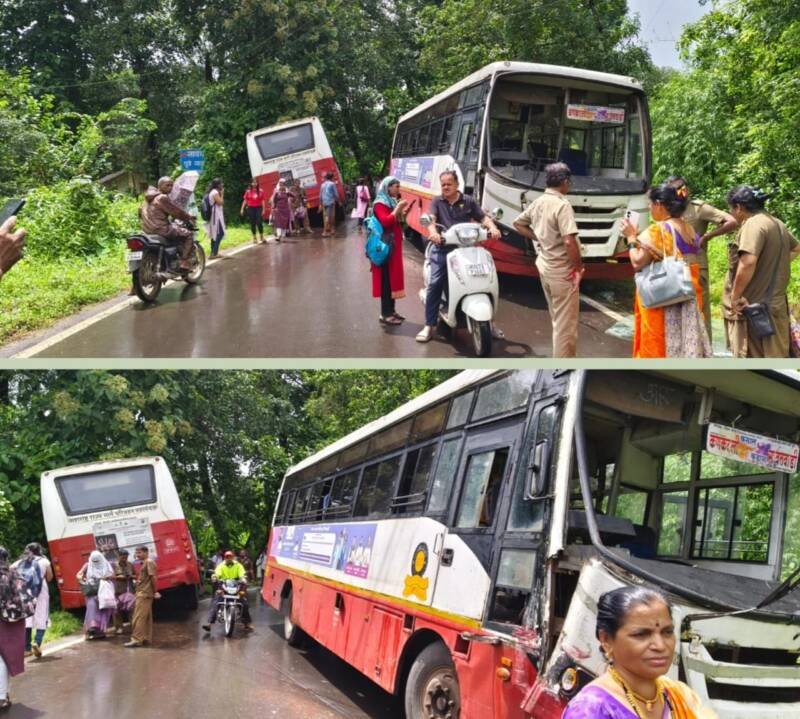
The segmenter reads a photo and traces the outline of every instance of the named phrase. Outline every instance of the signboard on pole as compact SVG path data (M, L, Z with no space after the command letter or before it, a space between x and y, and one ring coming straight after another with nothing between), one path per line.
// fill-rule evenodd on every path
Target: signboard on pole
M180 163L182 171L196 171L200 174L204 168L204 151L201 149L187 149L185 150L180 150Z

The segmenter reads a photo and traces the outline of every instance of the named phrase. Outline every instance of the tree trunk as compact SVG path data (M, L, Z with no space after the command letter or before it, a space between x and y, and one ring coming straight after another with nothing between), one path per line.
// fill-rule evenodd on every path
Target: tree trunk
M202 496L202 501L203 507L211 520L213 526L219 543L226 547L229 546L230 539L224 519L219 510L219 506L213 491L209 461L204 451L199 458L199 480Z

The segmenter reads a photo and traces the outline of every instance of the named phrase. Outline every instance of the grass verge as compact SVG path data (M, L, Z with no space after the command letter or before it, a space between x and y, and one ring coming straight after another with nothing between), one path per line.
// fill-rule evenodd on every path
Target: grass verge
M82 627L81 621L73 614L68 611L53 611L50 615L50 625L47 630L44 637L43 644L47 644L73 634L80 632Z
M91 304L111 298L130 287L130 280L125 261L127 249L123 241L99 255L56 259L29 258L20 262L0 281L0 345L19 338L32 331L43 329ZM222 252L252 241L249 227L229 227L221 247ZM201 233L201 242L208 255L211 245L203 232Z

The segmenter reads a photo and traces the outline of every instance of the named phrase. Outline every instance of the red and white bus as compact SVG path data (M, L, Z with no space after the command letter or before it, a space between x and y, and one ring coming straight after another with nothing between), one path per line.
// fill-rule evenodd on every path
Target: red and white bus
M569 698L605 668L595 635L597 599L605 591L628 584L649 583L671 596L680 637L670 676L683 678L722 719L800 716L800 666L797 662L800 592L789 593L800 575L800 486L797 467L800 431L800 381L793 372L687 371L466 371L292 467L284 479L271 532L262 597L284 615L284 637L294 645L307 633L391 693L404 697L407 718L558 719Z
M642 86L633 78L580 69L520 62L491 63L402 116L397 123L391 157L392 173L400 179L404 198L417 200L408 216L410 228L425 237L419 216L428 210L430 200L440 193L439 174L445 170L455 169L463 192L473 195L484 208L500 208L502 239L487 244L501 273L536 276L534 244L513 230L513 219L545 190L545 166L556 161L566 161L573 171L573 184L568 198L575 209L586 266L586 278L615 279L630 278L633 273L619 226L627 210L638 211L644 223L647 216L646 192L651 180L651 131L647 101Z
M316 116L263 128L247 134L246 143L252 177L258 181L267 198L271 198L279 179L298 181L305 191L306 204L312 218L318 214L320 187L325 178L326 173L331 172L339 193L341 214L345 199L345 190L341 175L320 120Z
M75 576L93 550L98 549L110 560L116 559L118 550L123 548L129 551L132 562L135 547L147 545L158 566L158 590L173 596L189 609L196 608L200 578L195 548L170 471L165 461L159 457L103 461L76 465L44 472L41 478L41 499L46 533L62 606L71 609L83 606L85 601Z

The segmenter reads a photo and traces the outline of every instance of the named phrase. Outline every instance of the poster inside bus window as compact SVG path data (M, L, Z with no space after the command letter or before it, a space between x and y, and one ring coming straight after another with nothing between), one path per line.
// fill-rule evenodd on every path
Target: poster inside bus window
M126 517L98 522L92 525L92 531L97 548L109 561L116 560L120 549L127 549L132 557L136 547L145 546L149 548L150 559L155 559L157 554L150 522L146 517Z
M615 108L609 107L578 104L569 104L567 107L567 119L597 123L614 124L624 124L626 116L626 110L623 108Z
M276 557L300 560L341 571L348 575L367 579L374 544L377 524L341 524L336 526L324 525L310 527L292 526L275 529L271 552Z
M738 429L717 424L711 423L708 428L706 448L709 453L776 471L792 474L797 470L800 447L796 444Z

